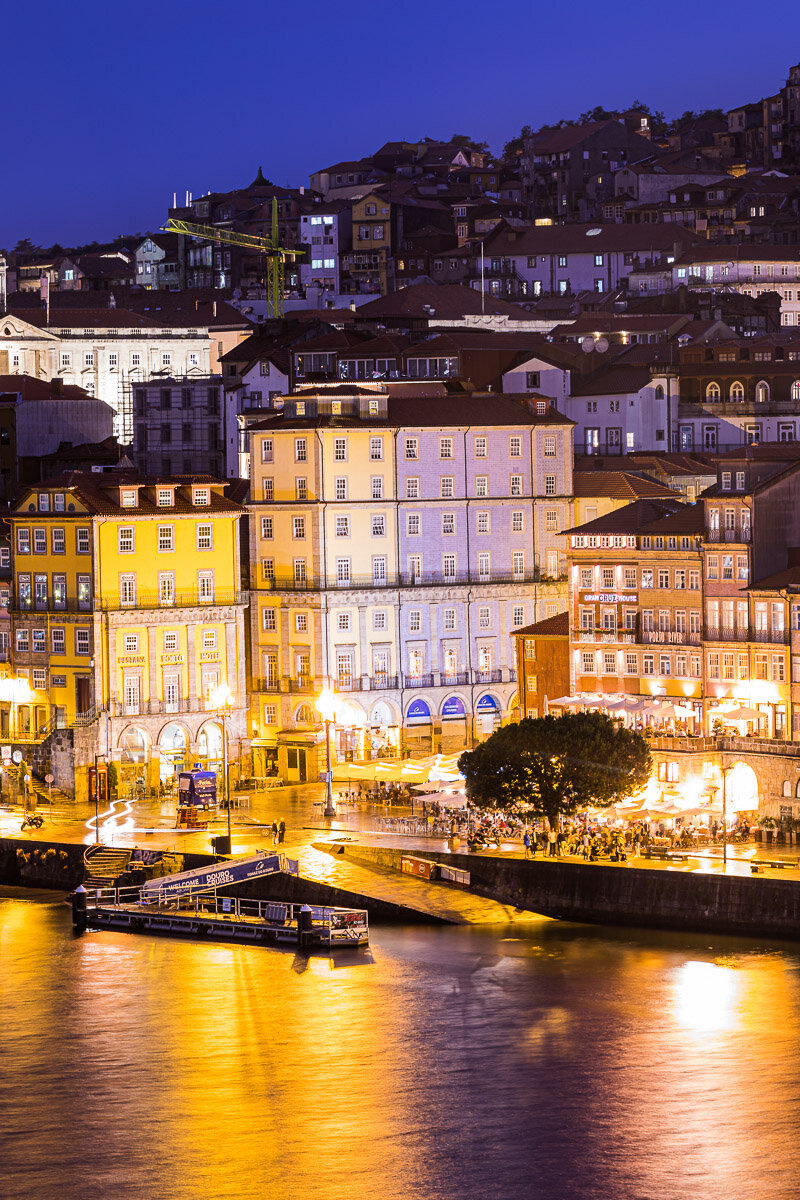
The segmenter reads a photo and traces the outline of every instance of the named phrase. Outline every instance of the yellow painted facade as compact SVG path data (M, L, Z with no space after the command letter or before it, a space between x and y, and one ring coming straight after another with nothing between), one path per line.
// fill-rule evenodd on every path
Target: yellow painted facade
M13 674L27 677L36 695L32 726L98 725L97 743L108 756L124 756L132 737L144 760L158 759L165 725L172 717L180 728L170 734L170 754L176 763L203 756L197 742L215 687L225 683L233 695L232 708L244 715L246 703L244 612L246 601L240 582L239 523L244 509L224 497L225 484L206 478L153 481L129 474L89 475L73 473L68 480L26 491L11 513L14 597L12 603L11 649ZM220 736L204 739L207 759Z

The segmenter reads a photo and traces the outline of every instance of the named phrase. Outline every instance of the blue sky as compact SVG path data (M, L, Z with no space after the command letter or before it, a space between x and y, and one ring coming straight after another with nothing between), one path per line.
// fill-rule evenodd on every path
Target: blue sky
M209 0L115 0L44 0L31 8L14 7L3 16L5 114L0 195L0 246L11 247L24 236L42 244L80 242L158 227L174 194L241 187L252 179L259 164L276 183L302 184L316 167L374 151L384 140L467 133L497 150L523 126L575 116L596 104L621 108L637 98L671 116L687 108L728 107L775 92L800 54L800 10L786 0L777 0L753 20L753 7L739 0L659 5L623 0L603 6L575 0L570 4L433 0L270 3L242 0L227 7Z

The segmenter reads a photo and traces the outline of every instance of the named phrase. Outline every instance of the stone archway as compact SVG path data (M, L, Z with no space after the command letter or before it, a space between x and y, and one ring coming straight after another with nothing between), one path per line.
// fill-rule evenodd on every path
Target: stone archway
M176 722L170 722L160 730L158 741L160 753L160 777L163 785L171 787L179 772L187 768L189 756L190 737L188 732L183 725Z
M737 761L728 771L725 783L725 790L726 806L729 813L744 811L757 811L759 807L759 792L758 779L753 767L741 761Z

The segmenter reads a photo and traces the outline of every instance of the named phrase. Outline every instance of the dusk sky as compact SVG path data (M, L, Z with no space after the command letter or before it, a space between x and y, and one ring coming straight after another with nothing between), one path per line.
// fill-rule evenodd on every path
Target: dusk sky
M667 8L628 0L611 5L508 2L502 5L430 2L273 4L248 0L228 6L204 0L75 1L68 5L47 0L31 9L15 6L4 12L5 129L0 214L0 245L11 249L20 238L66 245L159 227L174 193L226 190L248 184L260 166L276 184L307 184L310 171L345 158L366 156L386 140L467 133L498 151L523 125L574 117L597 104L625 108L635 97L672 117L687 108L728 107L775 92L800 54L797 5L781 0L760 11L740 0L707 4L677 0Z

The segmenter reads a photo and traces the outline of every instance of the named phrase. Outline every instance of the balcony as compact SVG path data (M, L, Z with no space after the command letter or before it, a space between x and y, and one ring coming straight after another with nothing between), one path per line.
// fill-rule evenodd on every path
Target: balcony
M765 629L757 629L753 631L752 640L758 643L767 643L777 645L788 645L790 639L788 630L782 629L773 629L772 631Z
M499 669L489 669L487 670L477 670L473 672L473 682L476 684L488 684L499 683L503 681L502 677L504 673Z
M333 683L333 688L334 692L349 692L362 690L362 677L353 675L340 675Z
M216 710L213 704L201 697L181 697L174 700L161 700L155 699L126 703L123 699L112 694L108 706L109 714L113 717L142 716L156 716L192 713L209 713L213 714ZM74 723L91 723L96 717L92 716L89 722L80 720L88 715L81 714Z
M706 540L711 543L721 543L719 542L746 544L750 542L750 532L749 528L744 528L739 531L728 529L723 530L713 529L707 531Z
M269 677L267 678L253 678L250 687L251 692L262 694L278 694L281 690L280 683L277 678Z
M442 673L440 676L440 686L462 686L469 683L469 671L458 671L460 672Z
M171 608L211 608L226 605L247 605L249 601L248 592L237 589L217 589L209 596L194 589L180 589L167 599L162 598L157 592L138 592L135 603L123 605L118 597L106 596L96 597L92 600L80 601L72 596L63 602L57 602L51 597L48 603L20 601L12 597L7 608L9 612L34 616L39 613L64 614L90 613L94 611L127 611L134 612L146 609Z
M381 674L370 677L370 689L379 691L395 689L399 687L399 679L398 675Z
M704 640L708 641L747 642L750 638L750 631L749 627L718 627L706 625L704 633Z
M262 590L296 592L335 590L379 590L426 587L445 587L471 584L476 585L527 584L543 582L557 582L543 574L540 569L521 572L494 570L487 574L477 570L448 573L434 572L404 573L377 578L372 575L362 576L353 575L345 579L327 578L317 575L309 575L301 579L286 575L278 575L260 580L257 586Z
M434 676L430 673L421 674L404 675L404 686L410 688L429 688L434 686Z

